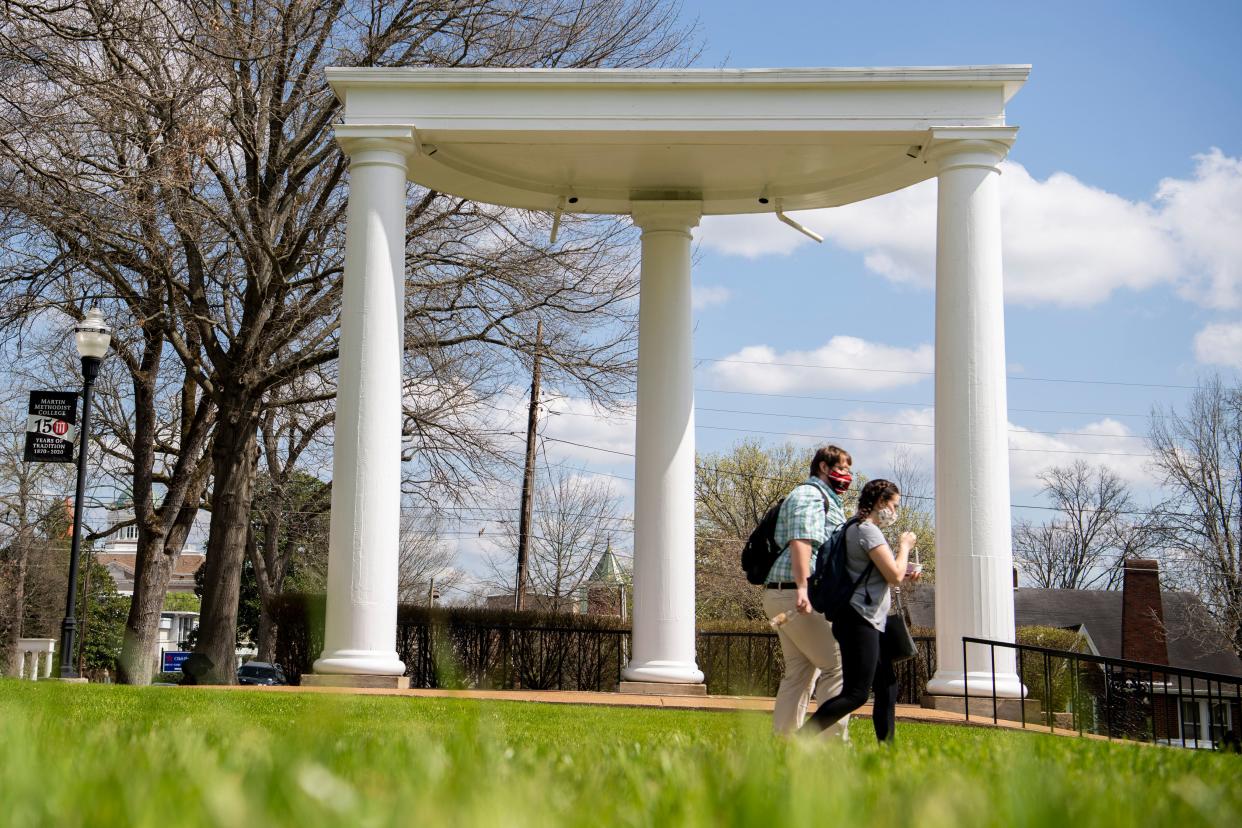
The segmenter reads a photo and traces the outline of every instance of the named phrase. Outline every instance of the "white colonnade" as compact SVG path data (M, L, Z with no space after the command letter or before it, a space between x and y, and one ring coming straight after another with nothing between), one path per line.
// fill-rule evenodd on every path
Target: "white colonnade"
M933 694L963 694L962 635L1013 641L1007 429L998 165L1009 141L940 136L927 154L939 170L936 283L936 478L938 671L928 687ZM400 379L403 324L405 137L395 128L339 127L339 138L352 159L336 436L325 650L315 665L316 674L400 676L405 670L395 651L396 582L400 503ZM623 675L626 681L695 684L704 681L695 660L694 547L694 439L690 230L699 223L701 204L695 201L634 202L632 215L642 234L636 458L633 656ZM1022 694L1011 652L997 651L997 693L1010 698ZM990 654L980 645L971 649L971 687L978 692L992 692Z
M938 671L928 687L932 694L991 693L993 676L987 648L971 649L968 678L962 662L962 636L1014 640L998 166L1017 132L1004 124L1004 105L1027 78L1029 66L801 70L529 70L329 69L329 76L347 111L336 135L351 160L325 647L309 681L399 683L405 668L396 652L397 551L399 546L404 239L406 178L443 193L521 209L631 215L642 234L636 446L633 651L622 677L631 683L702 685L695 655L694 540L694 405L690 268L691 231L702 215L770 211L769 200L795 210L851 203L939 175L936 280L936 479ZM997 694L1014 698L1023 692L1010 654L996 651Z
M936 592L937 671L927 687L931 695L963 695L968 685L971 694L989 694L993 691L992 655L986 646L972 644L968 653L969 678L963 672L962 636L1012 642L1014 637L1008 434L999 179L998 164L1008 151L1012 133L999 140L979 140L971 130L948 130L937 134L927 156L939 168L936 271L935 404ZM995 690L1001 697L1016 698L1023 695L1012 650L998 648L995 654Z
M407 154L413 134L409 128L337 126L337 138L350 157L350 181L341 320L338 399L333 456L333 478L324 651L314 665L315 675L402 676L406 670L395 649L401 480L402 361L404 336L404 282Z

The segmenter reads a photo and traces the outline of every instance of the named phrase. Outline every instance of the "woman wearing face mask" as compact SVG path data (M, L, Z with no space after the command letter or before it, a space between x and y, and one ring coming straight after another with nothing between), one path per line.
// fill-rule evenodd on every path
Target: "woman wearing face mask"
M895 523L901 495L897 485L887 480L873 479L865 485L860 495L855 519L846 530L847 570L852 581L858 582L848 607L832 625L832 632L840 647L843 676L842 693L822 703L805 727L820 732L865 704L870 690L874 692L873 722L877 739L882 743L892 738L898 684L893 666L880 645L891 602L890 585L898 585L907 575L908 557L917 540L913 532L902 532L896 554L890 547L881 530Z

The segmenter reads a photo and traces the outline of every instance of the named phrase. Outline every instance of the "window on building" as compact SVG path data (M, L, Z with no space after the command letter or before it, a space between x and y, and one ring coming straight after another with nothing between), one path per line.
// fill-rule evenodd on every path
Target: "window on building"
M1199 702L1183 699L1181 703L1181 731L1182 739L1186 741L1193 741L1199 739L1200 727Z
M1210 713L1210 738L1214 744L1218 744L1231 729L1231 712L1227 703L1221 702L1203 703Z
M1189 700L1183 699L1180 706L1182 736L1186 742L1201 741L1216 744L1220 742L1232 728L1232 713L1228 701Z

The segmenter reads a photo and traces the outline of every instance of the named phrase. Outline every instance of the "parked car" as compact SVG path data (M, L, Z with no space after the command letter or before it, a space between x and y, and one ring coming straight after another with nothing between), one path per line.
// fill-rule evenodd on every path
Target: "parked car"
M238 683L245 685L264 685L268 686L287 685L288 682L280 666L269 663L254 661L249 661L242 665L237 672Z

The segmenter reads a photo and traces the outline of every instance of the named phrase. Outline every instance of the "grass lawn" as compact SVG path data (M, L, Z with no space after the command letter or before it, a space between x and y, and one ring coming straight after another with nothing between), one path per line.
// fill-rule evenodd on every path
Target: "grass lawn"
M598 825L911 826L1001 826L1242 825L1242 757L970 728L898 723L898 743L887 750L876 745L867 720L853 723L854 748L773 738L766 715L373 697L24 683L0 680L0 823L6 826L335 825Z

